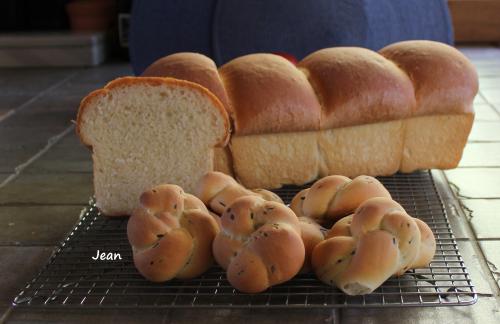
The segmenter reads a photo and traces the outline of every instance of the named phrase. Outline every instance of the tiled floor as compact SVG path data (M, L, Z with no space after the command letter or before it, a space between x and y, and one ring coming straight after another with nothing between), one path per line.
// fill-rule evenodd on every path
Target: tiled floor
M477 67L480 78L480 95L475 99L476 121L459 168L445 173L456 190L465 211L449 217L459 242L459 247L480 295L478 303L474 306L451 308L422 308L397 310L398 316L394 316L394 310L378 309L360 311L355 309L336 312L325 310L291 311L242 311L220 310L189 311L175 310L162 312L120 311L91 312L65 311L31 311L10 308L10 302L18 291L46 261L53 249L73 226L92 191L92 166L88 150L77 141L71 120L75 118L80 98L115 77L130 74L130 68L123 64L109 64L95 69L52 69L0 70L0 188L0 322L6 319L12 323L40 321L69 322L109 321L132 322L158 321L169 322L238 322L253 319L264 323L318 321L324 322L371 323L430 322L499 323L500 245L500 49L482 49L464 48L464 53L469 56ZM453 204L458 203L451 194L445 197Z

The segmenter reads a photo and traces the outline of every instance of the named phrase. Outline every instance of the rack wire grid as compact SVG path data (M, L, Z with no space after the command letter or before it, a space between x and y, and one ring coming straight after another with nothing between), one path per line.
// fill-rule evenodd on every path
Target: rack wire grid
M431 228L437 240L437 248L435 256L429 267L409 271L401 277L392 277L372 293L364 296L348 296L338 289L324 284L315 278L314 274L299 274L290 281L273 287L260 294L246 294L236 291L228 282L223 270L215 266L199 278L187 280L176 279L163 283L153 283L146 280L137 272L133 264L131 249L127 240L126 231L127 218L108 218L101 215L92 201L82 213L81 219L36 277L30 281L14 300L14 305L20 307L36 307L53 308L62 307L85 308L190 308L209 307L232 308L300 308L339 307L386 307L471 305L477 301L477 296L453 235L444 206L430 171L422 171L411 174L397 174L393 176L378 178L388 189L395 200L402 204L408 213L425 221ZM119 252L122 259L114 261L92 261L97 250ZM286 187L275 191L288 203L302 187Z

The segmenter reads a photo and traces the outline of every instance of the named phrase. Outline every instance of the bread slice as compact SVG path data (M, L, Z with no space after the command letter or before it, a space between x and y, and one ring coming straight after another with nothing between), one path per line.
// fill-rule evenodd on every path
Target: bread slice
M165 183L178 184L187 192L193 192L198 179L207 172L213 170L214 146L225 143L228 136L229 124L227 114L219 100L205 88L195 83L168 78L149 77L145 78L125 77L113 81L104 88L93 92L83 99L79 110L77 122L77 131L82 142L92 148L94 167L94 187L97 206L106 215L128 215L138 205L140 194L151 187Z

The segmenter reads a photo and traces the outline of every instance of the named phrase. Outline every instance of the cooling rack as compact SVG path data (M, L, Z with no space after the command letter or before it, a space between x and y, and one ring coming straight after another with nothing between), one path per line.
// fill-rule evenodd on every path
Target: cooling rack
M188 280L175 280L165 283L151 283L142 278L133 266L131 250L126 237L127 218L108 218L100 215L92 200L83 212L80 220L68 236L59 246L43 269L28 283L12 303L18 307L61 308L190 308L210 307L231 308L306 308L337 307L386 307L471 305L477 301L477 296L459 251L447 218L447 214L430 171L422 171L411 174L397 174L393 176L378 178L409 214L425 221L431 228L437 240L437 249L435 257L428 267L409 271L403 276L391 278L371 294L362 296L348 296L339 290L321 283L311 274L298 275L290 281L258 294L246 294L238 292L230 286L221 268L215 266L199 278ZM92 259L98 249L103 252L120 253L121 260L96 261ZM286 187L275 191L287 202L303 187Z

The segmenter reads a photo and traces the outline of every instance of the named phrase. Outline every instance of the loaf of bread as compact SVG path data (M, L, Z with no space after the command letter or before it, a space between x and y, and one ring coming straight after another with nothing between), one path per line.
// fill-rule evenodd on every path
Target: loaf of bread
M341 218L350 214L356 210L359 205L370 198L377 197L382 197L391 198L390 194L384 186L376 179L370 176L359 176L352 180L346 177L337 175L331 175L323 178L315 182L310 188L304 189L295 195L291 202L290 207L298 217L305 217L313 219L320 223L325 225L332 224Z
M195 192L196 196L212 211L218 215L222 215L226 208L232 204L236 199L245 196L259 196L265 200L283 203L282 199L277 195L270 191L262 189L249 190L245 188L230 176L220 172L209 172L200 179Z
M237 199L225 210L221 218L222 228L216 237L213 244L213 253L218 264L227 271L227 277L232 286L245 293L254 293L261 292L272 286L289 280L298 273L304 262L305 252L298 219L291 209L280 203L272 201L267 201L257 196L245 196Z
M369 199L360 205L354 214L343 218L335 224L327 234L325 240L316 245L313 251L311 263L314 270L319 279L327 284L336 286L349 295L359 295L371 293L392 275L400 275L409 269L428 265L434 256L436 245L435 239L431 230L425 223L408 215L398 203L388 198L378 197Z
M93 92L82 101L77 118L77 131L83 143L92 148L94 165L94 183L97 206L107 215L129 214L133 209L141 192L160 183L176 183L192 193L201 175L214 169L233 176L247 188L277 188L286 184L301 185L322 176L339 174L350 177L361 175L379 176L430 168L451 169L458 164L474 119L472 103L478 89L477 75L473 66L459 51L445 44L429 41L405 41L388 46L377 53L364 48L344 47L323 49L311 54L295 65L281 56L270 54L251 54L234 59L218 69L212 60L200 54L178 53L163 58L152 64L140 78L124 78L113 81L103 89Z
M352 177L364 174L374 176L432 168L451 169L458 164L474 118L472 103L478 89L477 75L473 66L459 51L445 44L429 41L405 41L388 46L378 53L363 48L343 47L320 50L306 57L295 66L283 57L270 54L253 54L234 59L217 69L211 60L199 54L181 53L162 58L145 71L144 75L169 76L197 82L212 91L224 105L233 123L233 132L229 145L224 149L217 150L215 158L217 170L234 175L245 186L251 188L276 188L286 184L303 184L325 175L336 174Z
M144 277L152 281L161 282L176 278L192 278L200 275L207 270L213 264L212 243L219 230L216 220L211 216L203 203L195 196L185 193L181 187L174 185L159 185L145 192L140 197L140 204L134 211L129 219L127 226L127 236L133 250L133 258L135 266Z
M77 120L77 131L82 142L92 149L95 197L97 205L102 212L109 216L130 214L135 207L142 192L160 183L173 183L181 186L188 192L193 192L199 178L213 169L214 146L225 146L229 135L229 119L221 101L205 88L195 83L169 78L150 77L146 78L124 77L109 83L105 88L92 92L81 103Z

